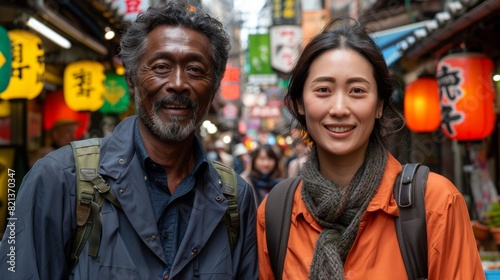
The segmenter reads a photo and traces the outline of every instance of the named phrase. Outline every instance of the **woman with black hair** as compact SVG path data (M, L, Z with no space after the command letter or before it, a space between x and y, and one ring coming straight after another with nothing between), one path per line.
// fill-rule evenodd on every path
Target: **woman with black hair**
M393 195L393 185L403 166L388 150L387 137L402 128L403 118L392 106L394 88L388 68L381 53L362 25L351 19L339 19L333 21L305 47L292 73L287 94L284 102L305 133L304 138L312 143L311 153L299 172L301 180L293 197L289 235L282 275L284 279L409 279L400 253L394 220L400 214ZM425 194L425 206L428 252L428 279L485 279L471 226L466 203L461 193L447 178L430 171ZM265 214L267 199L258 206L257 229L260 279L274 279L267 248Z
M283 179L280 175L279 164L279 159L272 146L268 144L264 144L252 151L251 155L252 159L251 164L251 169L241 174L242 177L253 187L257 203L257 205L261 203L273 187Z

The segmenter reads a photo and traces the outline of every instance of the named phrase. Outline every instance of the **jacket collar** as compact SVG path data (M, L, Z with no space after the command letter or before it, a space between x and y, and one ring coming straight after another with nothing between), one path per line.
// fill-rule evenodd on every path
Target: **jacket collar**
M134 133L134 127L137 121L137 116L132 116L127 118L118 124L111 135L103 138L101 149L100 174L103 175L108 176L116 180L120 178L135 157L136 157L133 137Z
M402 170L401 164L388 152L388 159L386 164L384 173L381 180L379 187L373 198L370 202L367 209L368 212L373 212L381 210L391 215L395 216L399 215L397 204L393 196L393 188L395 180L398 175Z

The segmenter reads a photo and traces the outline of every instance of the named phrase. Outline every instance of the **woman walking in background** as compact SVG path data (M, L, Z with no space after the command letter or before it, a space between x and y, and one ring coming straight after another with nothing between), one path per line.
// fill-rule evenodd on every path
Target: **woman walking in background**
M260 204L264 198L275 185L283 179L280 174L278 163L279 163L279 159L272 146L268 144L264 144L252 151L251 158L252 158L251 165L251 169L240 175L252 186L256 195L257 204Z

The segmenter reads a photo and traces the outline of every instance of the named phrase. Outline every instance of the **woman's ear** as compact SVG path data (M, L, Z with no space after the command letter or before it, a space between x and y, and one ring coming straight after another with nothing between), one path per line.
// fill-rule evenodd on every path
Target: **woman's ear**
M305 112L304 107L302 102L297 102L297 106L298 112L300 115L305 115Z

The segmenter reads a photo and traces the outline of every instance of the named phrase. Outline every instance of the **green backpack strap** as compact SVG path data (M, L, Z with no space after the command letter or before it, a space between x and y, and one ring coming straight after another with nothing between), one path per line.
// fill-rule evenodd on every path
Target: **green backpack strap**
M403 172L396 179L394 187L394 196L398 204L399 214L395 219L396 230L401 251L407 273L410 280L427 279L428 273L428 254L426 224L425 197L426 186L429 170L428 166L413 163L403 165Z
M238 201L237 203L238 192L237 179L236 174L233 169L217 161L212 161L213 166L217 170L221 177L222 183L224 188L223 193L228 201L228 208L226 212L225 218L225 222L227 226L228 230L228 235L230 243L230 246L232 253L238 241L240 221L239 222Z
M300 181L300 177L290 177L281 181L274 187L271 190L267 196L267 200L265 208L266 241L272 270L276 280L281 280L282 278L283 271L291 221L291 215L293 204L293 198Z
M72 268L78 263L79 257L85 245L90 237L89 246L89 256L94 258L97 257L101 239L102 225L102 221L100 211L105 198L121 210L121 206L115 196L110 193L110 187L98 173L100 154L100 148L101 138L92 138L88 139L70 142L72 148L75 160L76 184L76 215L77 229L75 234L71 256L71 266Z

